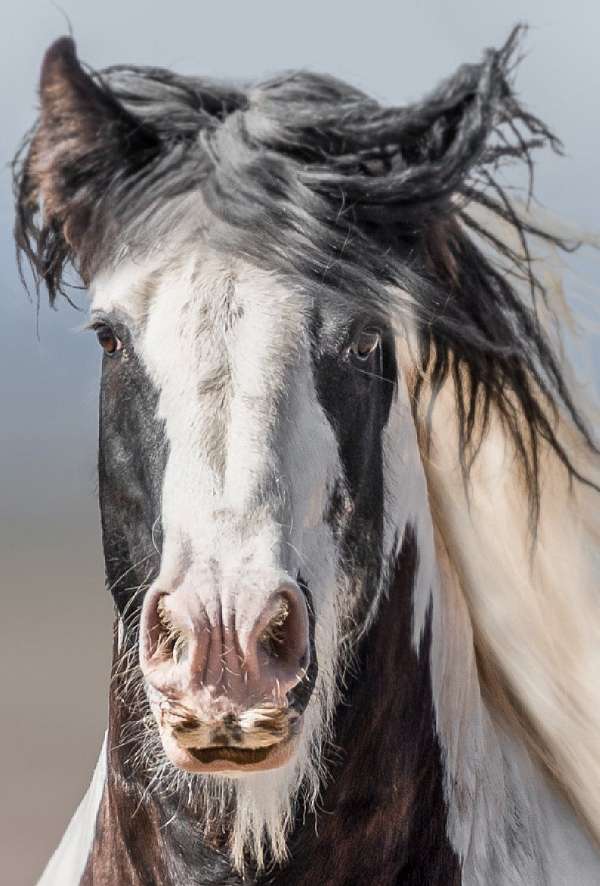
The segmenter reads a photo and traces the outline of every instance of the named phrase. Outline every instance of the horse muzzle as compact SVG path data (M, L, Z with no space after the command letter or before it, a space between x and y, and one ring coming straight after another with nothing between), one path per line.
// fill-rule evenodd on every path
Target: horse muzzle
M174 765L189 772L233 773L271 769L284 765L292 756L300 729L308 692L302 691L311 663L310 623L306 598L297 583L285 580L270 594L248 593L230 597L228 606L220 598L204 598L190 587L179 587L170 592L155 588L149 591L143 603L140 626L140 663L150 704L156 719L165 753ZM235 606L235 597L244 604Z

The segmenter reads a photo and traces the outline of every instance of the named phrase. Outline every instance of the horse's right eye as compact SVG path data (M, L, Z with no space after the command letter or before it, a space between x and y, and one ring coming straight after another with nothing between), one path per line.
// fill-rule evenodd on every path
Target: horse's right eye
M106 324L99 324L94 327L98 341L104 351L107 355L111 356L122 350L123 345L119 338L115 334L111 327Z
M362 363L366 363L372 355L374 355L381 344L381 333L378 328L366 327L360 333L350 348L350 354L357 360Z

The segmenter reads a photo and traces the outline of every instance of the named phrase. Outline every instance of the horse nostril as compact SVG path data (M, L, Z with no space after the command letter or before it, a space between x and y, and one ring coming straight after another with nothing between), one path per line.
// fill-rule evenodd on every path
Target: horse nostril
M308 612L304 596L298 588L291 584L281 586L271 598L258 619L250 636L246 649L246 664L250 671L254 671L257 681L266 685L270 681L279 686L290 688L298 682L303 671L308 666L309 650L309 637Z
M189 638L187 633L178 626L169 607L169 594L155 590L149 599L145 601L142 616L142 643L141 650L142 660L155 665L171 660L176 664L184 662L188 654L189 648Z
M159 598L156 608L157 622L157 640L155 654L162 658L172 658L176 665L184 662L188 654L189 646L188 636L175 624L167 606L167 594Z
M286 627L289 619L290 611L289 601L286 597L282 596L278 602L278 608L274 615L260 635L258 639L258 643L267 653L272 658L278 659L285 652L286 642Z

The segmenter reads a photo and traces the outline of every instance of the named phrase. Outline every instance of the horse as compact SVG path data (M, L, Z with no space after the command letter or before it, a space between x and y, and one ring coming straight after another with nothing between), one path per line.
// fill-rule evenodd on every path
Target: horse
M90 328L102 349L99 430L99 498L107 583L116 607L107 732L89 790L40 881L42 885L100 884L240 886L247 884L564 886L600 883L600 703L598 673L598 453L589 410L561 344L568 317L561 282L562 255L583 240L502 184L501 171L512 162L532 173L537 148L561 149L560 141L516 98L513 73L522 36L517 28L503 46L462 67L419 103L391 108L331 76L293 70L250 85L232 85L150 67L116 66L97 72L81 65L72 38L60 38L47 51L41 68L39 118L15 160L16 244L26 285L27 264L54 304L76 271L90 295Z

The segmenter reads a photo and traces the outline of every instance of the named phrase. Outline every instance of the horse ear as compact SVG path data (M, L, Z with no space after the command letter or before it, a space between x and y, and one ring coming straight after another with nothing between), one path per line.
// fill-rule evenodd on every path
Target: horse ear
M160 147L158 136L151 128L134 117L117 101L100 79L85 72L77 58L73 40L63 36L47 50L42 66L40 82L41 113L25 164L22 186L21 204L25 198L28 208L41 209L43 230L62 239L73 256L78 258L94 213L111 184L135 174L156 155Z
M431 222L451 215L457 208L456 195L468 196L478 172L483 183L501 159L528 158L528 150L547 142L556 147L558 143L541 122L521 108L511 88L510 77L514 53L521 31L518 27L500 49L487 51L481 63L464 65L425 99L412 105L386 108L374 104L369 100L357 101L355 109L336 122L333 144L337 147L327 164L303 172L303 178L309 186L338 200L342 192L356 217L378 227L393 225L413 231L425 230ZM522 125L523 135L515 126Z
M464 66L420 103L398 110L390 109L380 132L381 143L396 144L397 148L388 173L369 185L368 194L362 193L363 206L373 205L382 220L406 222L410 225L424 223L439 217L452 207L452 198L462 191L472 171L486 162L492 137L503 116L509 118L508 108L512 98L505 74L506 53L491 51L482 64Z

